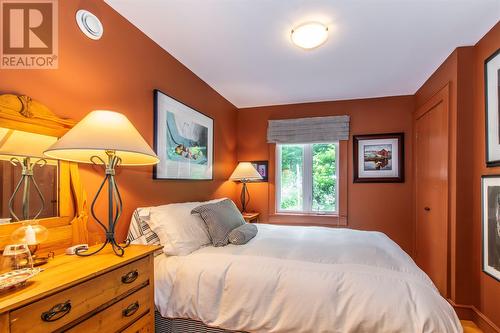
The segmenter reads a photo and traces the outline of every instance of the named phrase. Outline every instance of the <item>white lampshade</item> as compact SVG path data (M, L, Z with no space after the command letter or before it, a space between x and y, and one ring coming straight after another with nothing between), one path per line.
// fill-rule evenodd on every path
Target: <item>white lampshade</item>
M0 159L9 159L13 156L25 157L44 158L43 152L57 141L57 138L55 137L5 128L0 128L0 155L2 155Z
M262 177L255 168L250 162L240 162L233 172L230 177L230 180L237 181L245 181L260 180L263 178Z
M132 124L125 116L117 112L102 110L97 110L91 112L54 144L45 151L45 155L53 158L83 163L92 163L91 156L97 156L107 162L106 151L114 151L117 156L121 158L121 165L150 165L158 163L159 159L151 148Z

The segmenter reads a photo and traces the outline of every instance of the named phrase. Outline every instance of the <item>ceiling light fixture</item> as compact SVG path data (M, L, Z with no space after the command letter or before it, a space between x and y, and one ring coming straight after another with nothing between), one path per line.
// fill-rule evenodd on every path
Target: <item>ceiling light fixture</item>
M316 22L309 22L300 25L291 30L291 40L295 45L304 49L312 49L318 47L326 42L328 38L328 27L322 23Z
M81 9L77 11L76 16L76 20L79 27L82 32L89 38L94 40L98 40L102 37L103 33L103 26L99 19L92 13L86 10Z

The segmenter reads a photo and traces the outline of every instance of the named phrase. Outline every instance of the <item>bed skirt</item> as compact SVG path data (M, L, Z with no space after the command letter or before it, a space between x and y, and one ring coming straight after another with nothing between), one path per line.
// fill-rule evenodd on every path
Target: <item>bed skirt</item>
M155 332L158 333L246 333L226 330L219 328L215 328L206 326L202 322L190 319L172 318L168 318L162 317L158 311L155 311Z

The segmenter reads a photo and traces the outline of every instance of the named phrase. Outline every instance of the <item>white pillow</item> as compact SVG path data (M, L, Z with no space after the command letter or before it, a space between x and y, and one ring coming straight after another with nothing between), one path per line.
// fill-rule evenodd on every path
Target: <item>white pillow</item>
M186 203L179 203L169 204L150 208L150 218L148 222L149 226L158 236L163 247L164 253L168 255L186 255L204 246L211 244L210 237L205 223L198 214L191 215L191 211L204 202L188 202ZM208 201L206 203L217 202L226 198Z

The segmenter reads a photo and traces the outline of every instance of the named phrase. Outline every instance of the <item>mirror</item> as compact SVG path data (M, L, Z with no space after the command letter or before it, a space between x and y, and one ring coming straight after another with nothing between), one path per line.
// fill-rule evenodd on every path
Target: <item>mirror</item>
M58 161L45 158L43 152L56 141L56 137L0 127L0 224L11 223L20 221L58 216Z
M0 94L0 217L5 222L0 224L0 253L6 245L12 244L12 235L26 218L32 219L37 215L37 223L48 229L48 237L40 246L39 251L52 251L62 254L68 246L89 242L87 227L88 211L85 191L80 180L78 165L70 162L52 160L45 157L42 152L75 125L75 121L58 117L45 105L24 95Z

